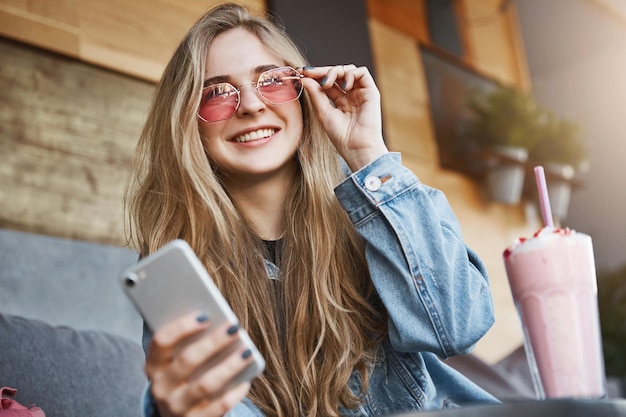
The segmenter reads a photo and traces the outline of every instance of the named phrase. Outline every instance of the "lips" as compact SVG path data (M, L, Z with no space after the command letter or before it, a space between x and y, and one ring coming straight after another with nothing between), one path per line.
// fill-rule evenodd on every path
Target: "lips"
M234 142L243 143L255 140L266 138L272 136L277 131L274 129L259 129L254 131L248 132L234 138L233 140Z

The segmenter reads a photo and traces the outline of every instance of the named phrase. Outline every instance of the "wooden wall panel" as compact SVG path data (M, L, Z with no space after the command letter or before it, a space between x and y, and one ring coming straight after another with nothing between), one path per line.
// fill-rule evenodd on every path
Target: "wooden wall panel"
M465 16L465 28L472 50L471 65L481 72L490 76L503 83L526 89L530 87L530 82L524 53L516 17L515 7L513 3L509 3L506 10L500 10L501 0L463 0Z
M369 16L377 21L402 32L412 38L420 42L428 42L428 28L425 13L425 9L424 0L367 0Z
M188 2L160 2L157 8L152 2L142 1L108 0L106 1L82 1L80 17L80 46L79 55L81 59L113 69L120 69L124 72L151 80L155 80L159 78L165 64L187 30L205 9L214 2L194 2L198 9L192 10L183 6Z
M469 67L501 82L526 89L531 86L514 4L509 2L506 8L501 10L501 0L463 0L454 4L457 15L461 39L465 52L461 60ZM421 45L433 46L429 34L425 0L367 0L370 18L398 30Z
M150 0L54 0L0 0L0 35L65 54L94 64L151 81L157 81L168 59L190 26L209 8L221 2L217 0L161 0L157 2ZM238 2L256 11L265 11L265 0L242 0Z
M32 13L59 23L77 27L79 22L79 8L78 10L79 0L56 0L52 1L48 0L29 0L20 2L25 5L25 9Z
M153 84L111 72L70 59L3 39L0 43L0 114L0 226L46 234L119 245L124 244L122 197L134 146L139 135L154 88Z
M407 35L373 19L370 22L371 39L378 86L382 92L382 99L385 139L389 147L406 154L410 154L420 159L422 164L438 166L438 154L431 121L426 84L418 48L413 39Z
M0 35L26 42L47 49L71 56L78 56L79 44L78 26L73 22L69 24L51 17L39 14L30 10L29 2L24 1L20 2L7 0L0 0ZM74 15L74 9L67 14ZM65 6L69 3L61 3Z

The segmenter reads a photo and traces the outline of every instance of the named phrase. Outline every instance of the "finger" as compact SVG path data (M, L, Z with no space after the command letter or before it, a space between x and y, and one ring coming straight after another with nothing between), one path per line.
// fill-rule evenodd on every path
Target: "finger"
M306 76L314 79L318 81L324 90L333 88L337 88L342 90L346 80L346 77L352 78L351 73L356 70L356 66L352 64L348 65L344 65L320 67L304 67L302 73Z
M188 413L188 417L224 416L224 415L242 401L248 393L251 386L249 382L244 382L228 390L221 396L210 401L202 401Z
M346 92L352 90L355 85L355 82L362 79L367 72L366 68L358 68L354 67L344 73L342 83L342 87Z
M354 76L353 73L356 69L356 66L352 64L348 65L341 65L333 67L328 71L327 76L327 84L331 82L331 81L335 84L341 86L341 88L345 90L347 80L353 80Z
M312 79L306 78L301 81L317 113L320 117L335 108L331 101L332 100L322 88L316 80Z
M184 379L192 375L202 365L226 350L238 341L237 334L239 330L239 326L225 323L209 331L201 337L181 350L174 360L171 369L176 371L172 377L178 379Z
M324 89L322 86L322 90L326 95L336 106L337 100L347 95L347 93L336 81L331 85L326 85Z
M147 362L147 368L154 366L158 366L171 360L177 347L184 339L193 335L197 334L207 328L210 324L206 313L200 312L196 312L183 316L168 323L156 331L153 336L149 350Z
M339 73L342 77L342 75L352 69L356 68L354 65L351 64L347 65L323 66L312 67L312 66L303 67L301 70L302 74L309 78L313 78L319 81L323 79L324 77L333 78L333 82Z
M342 87L347 93L355 88L376 88L376 86L373 78L367 67L358 67L351 66L344 74L342 78Z
M203 400L209 400L217 398L224 394L235 377L244 371L247 366L251 363L253 359L250 351L246 346L241 345L218 363L206 370L195 379L189 383L189 387L185 393L185 401L189 404L195 404Z
M159 369L154 375L151 388L155 400L163 405L174 414L180 415L196 405L200 401L214 398L222 394L232 379L244 369L251 360L250 355L246 353L247 348L241 344L235 346L239 340L238 336L239 326L220 326L187 347L177 355L174 361L167 366ZM220 360L214 364L212 360ZM207 366L211 367L202 371Z

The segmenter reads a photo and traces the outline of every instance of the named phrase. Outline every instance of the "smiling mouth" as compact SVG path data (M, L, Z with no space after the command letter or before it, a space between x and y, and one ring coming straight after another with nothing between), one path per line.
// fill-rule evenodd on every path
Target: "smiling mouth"
M266 138L271 136L277 131L274 129L260 129L255 131L249 132L239 136L233 139L234 142L243 143L255 140Z

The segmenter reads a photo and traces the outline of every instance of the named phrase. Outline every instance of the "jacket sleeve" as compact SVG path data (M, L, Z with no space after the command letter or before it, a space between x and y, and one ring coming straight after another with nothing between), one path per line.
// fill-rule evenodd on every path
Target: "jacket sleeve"
M335 195L366 242L366 258L373 283L388 312L389 318L389 337L394 350L407 352L430 351L444 358L468 352L493 324L493 305L486 270L480 259L463 241L458 221L442 192L422 184L412 172L401 164L399 153L388 153L351 175L336 187Z

